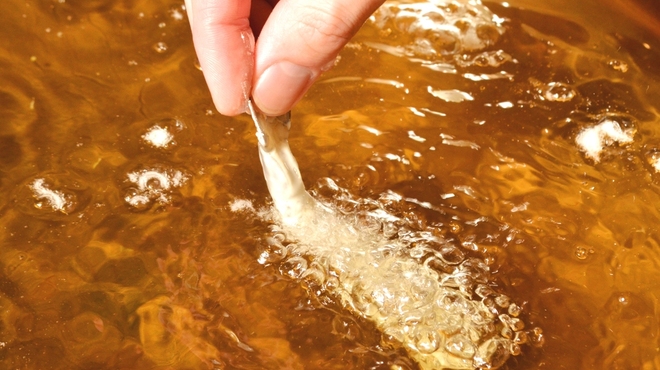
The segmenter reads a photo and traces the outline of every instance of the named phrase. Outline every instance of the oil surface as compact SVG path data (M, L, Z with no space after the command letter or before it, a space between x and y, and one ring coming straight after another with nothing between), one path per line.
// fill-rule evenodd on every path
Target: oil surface
M364 369L417 368L416 364L367 320L357 317L295 274L298 266L284 262L270 240L279 234L273 224L256 215L271 206L257 156L254 129L248 117L227 118L215 113L195 60L184 10L178 1L114 0L7 1L2 4L0 50L0 366L9 369L264 369ZM527 345L502 368L660 369L659 340L660 250L658 229L660 134L657 130L660 95L657 37L604 5L585 1L571 7L561 2L533 4L485 3L501 19L504 32L482 48L461 48L449 34L417 34L409 23L374 17L342 53L336 67L323 76L294 111L290 142L308 187L315 195L349 213L357 209L382 209L400 218L410 230L432 230L456 248L446 255L475 258L488 264L488 286L519 305L528 328L542 327L543 345ZM587 131L603 146L596 157L576 140Z

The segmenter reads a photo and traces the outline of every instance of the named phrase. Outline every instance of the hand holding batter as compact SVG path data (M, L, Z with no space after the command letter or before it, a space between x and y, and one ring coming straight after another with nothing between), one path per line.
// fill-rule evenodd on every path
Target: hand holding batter
M331 67L338 52L384 0L185 0L197 55L216 107L221 114L236 115L246 111L246 98L251 95L258 108L270 115L280 115L291 109L323 71Z

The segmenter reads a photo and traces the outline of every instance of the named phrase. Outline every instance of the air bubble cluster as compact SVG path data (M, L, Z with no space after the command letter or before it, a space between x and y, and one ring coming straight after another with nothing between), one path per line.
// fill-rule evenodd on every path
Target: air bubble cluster
M142 139L153 146L159 148L167 148L170 144L174 144L173 140L174 138L173 136L167 128L168 127L162 127L158 125L153 125L143 136L142 134Z
M430 229L420 230L406 223L408 218L389 213L384 204L377 201L351 198L328 178L329 189L334 189L330 201L320 204L318 211L296 226L272 224L267 246L258 258L261 264L275 264L283 275L303 281L339 302L348 310L375 323L382 333L385 341L402 345L423 369L447 368L458 369L499 368L511 355L517 355L532 333L525 332L525 323L520 316L522 309L508 297L498 293L489 286L490 272L485 262L464 252L458 247L444 240ZM391 204L395 197L387 196L386 203ZM345 208L351 204L352 212Z
M594 162L598 163L601 159L602 154L607 147L611 147L617 145L621 146L630 144L634 141L634 137L637 130L635 125L629 120L612 115L601 118L597 125L585 128L576 135L575 141L579 149L584 152L587 157L591 158Z
M478 1L434 1L412 4L395 1L388 1L370 18L374 25L388 34L387 41L398 47L403 45L409 55L426 59L459 53L477 51L494 44L504 32L503 20L492 13Z
M24 183L16 187L14 195L17 208L22 212L41 219L54 220L67 220L70 216L83 210L89 203L91 196L89 189L82 180L69 173L53 173L43 172L32 178L27 179Z
M577 94L575 90L571 87L565 84L558 82L549 82L541 92L543 98L548 101L555 102L567 102L572 100Z
M506 63L511 62L517 63L517 61L513 59L511 55L501 50L496 50L494 51L484 51L473 56L465 54L457 55L454 56L454 60L458 66L465 68L474 66L479 67L499 67Z
M171 169L150 168L128 173L127 178L131 184L124 197L126 203L138 210L143 210L155 203L163 205L171 203L171 194L174 189L180 187L185 184L188 178L183 172Z
M36 178L30 185L36 199L35 206L38 209L47 209L58 212L61 212L65 214L73 207L74 199L73 195L56 190L50 189L43 178Z

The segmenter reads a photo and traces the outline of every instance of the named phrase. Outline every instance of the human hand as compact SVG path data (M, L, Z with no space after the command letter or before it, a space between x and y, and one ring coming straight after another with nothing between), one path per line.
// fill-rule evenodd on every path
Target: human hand
M191 25L196 52L215 105L219 112L226 115L236 115L246 111L246 99L251 95L254 102L265 114L279 115L289 111L304 94L321 73L332 66L340 50L384 0L186 0L186 7Z

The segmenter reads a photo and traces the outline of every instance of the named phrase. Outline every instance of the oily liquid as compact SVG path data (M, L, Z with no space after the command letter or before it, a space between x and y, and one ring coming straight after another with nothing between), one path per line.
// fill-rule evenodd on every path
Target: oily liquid
M0 367L11 369L204 369L383 369L420 367L401 343L315 285L320 280L297 274L304 263L277 246L292 243L271 213L271 205L257 156L254 129L247 116L228 118L215 114L194 57L184 11L178 1L79 1L29 2L9 0L3 6L0 45L0 195L2 242L0 261ZM521 9L511 5L485 4L502 19L503 30L483 28L491 43L463 49L449 33L427 33L409 16L399 23L385 16L372 18L343 52L337 65L318 82L293 113L290 142L309 190L319 201L340 210L361 227L397 240L418 238L428 231L447 244L423 246L451 261L481 261L467 275L491 290L478 290L500 308L513 306L528 331L539 326L544 342L538 347L529 340L501 368L660 369L657 351L660 266L657 162L660 145L656 131L658 95L657 42L601 5L582 1L575 9L538 5ZM602 149L596 159L575 140L585 130L607 131L631 135L630 143L598 134ZM368 212L396 217L395 228L370 221ZM450 17L435 11L434 23ZM411 246L408 258L419 256Z

